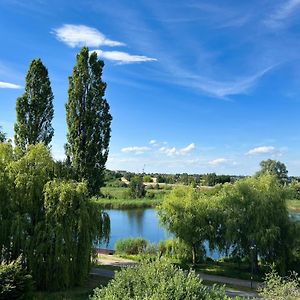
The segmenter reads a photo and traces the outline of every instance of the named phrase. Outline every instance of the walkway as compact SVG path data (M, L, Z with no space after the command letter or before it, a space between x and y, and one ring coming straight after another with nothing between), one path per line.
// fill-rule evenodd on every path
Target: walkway
M242 287L243 288L250 288L252 283L248 280L239 279L221 276L204 274L199 272L198 276L205 281L208 281L214 283L228 284L238 287L236 288L232 288L226 287L226 294L231 297L234 297L238 296L248 298L254 298L259 295L254 291L243 291ZM136 265L137 263L134 261L127 259L120 258L109 255L102 255L98 260L99 263L103 265L107 265L119 267L124 267ZM92 275L113 278L115 274L115 271L101 268L92 268L90 274ZM253 288L257 288L260 284L257 282L253 282ZM238 289L239 286L242 289Z

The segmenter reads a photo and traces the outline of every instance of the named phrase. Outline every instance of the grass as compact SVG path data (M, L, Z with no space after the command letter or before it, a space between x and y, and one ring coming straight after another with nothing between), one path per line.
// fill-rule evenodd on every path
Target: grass
M141 199L114 199L100 198L96 200L98 201L97 202L101 208L106 209L122 209L141 208L154 208L160 204L162 200L145 198Z
M231 289L238 291L251 292L256 292L256 290L247 287L239 286L231 284L223 284L211 281L209 281L203 280L202 283L207 286L212 286L214 285L219 287L223 287Z
M293 200L287 200L288 211L289 210L291 212L300 212L300 200L295 199Z
M147 189L146 197L139 199L131 199L125 198L125 195L128 194L129 188L125 187L102 187L101 191L105 197L103 198L99 198L95 201L104 209L121 209L144 208L154 208L162 202L165 195L171 191L164 189Z
M207 262L202 264L198 264L195 268L195 270L204 273L212 275L216 275L234 278L249 280L251 279L251 271L248 265L246 264L242 264L238 265L237 263L227 262L221 261L223 262L214 261L216 262ZM257 281L261 281L263 278L263 273L259 274L255 274L254 276L254 280Z
M74 287L74 288L62 291L52 292L35 292L33 296L33 300L87 300L92 293L94 288L98 287L101 285L106 286L111 279L106 277L94 276L90 275L90 276L85 286L81 287Z

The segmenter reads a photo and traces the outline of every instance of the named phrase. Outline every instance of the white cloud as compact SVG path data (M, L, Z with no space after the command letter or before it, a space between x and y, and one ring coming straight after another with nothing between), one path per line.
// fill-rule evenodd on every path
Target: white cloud
M229 161L230 163L230 160L225 158L219 158L215 159L211 161L208 162L209 164L213 166L217 166L228 163Z
M180 153L184 155L190 152L195 149L195 145L196 144L192 143L190 144L184 148L180 149Z
M275 152L275 148L272 146L259 146L261 147L257 147L249 150L246 154L247 155L251 155L268 154L273 154Z
M287 1L283 1L285 2L272 14L264 21L265 24L270 27L280 27L283 23L284 20L290 17L290 15L294 13L294 12L300 5L300 0L291 0Z
M150 140L149 143L150 145L154 145L158 142L157 141L153 139L154 140Z
M108 46L123 46L124 43L108 39L106 36L95 28L90 27L83 25L64 24L62 27L53 30L55 35L56 35L57 39L63 42L72 48L77 47L87 46L91 47Z
M185 147L180 149L178 149L174 147L162 147L158 150L162 153L166 154L167 156L180 155L186 155L195 149L195 145L193 142Z
M106 51L98 50L94 50L90 52L96 52L98 56L106 59L118 62L124 64L142 62L157 61L157 59L141 55L132 55L128 53L119 51Z
M22 87L18 85L10 83L5 82L1 82L0 80L0 88L7 89L21 89Z
M186 86L191 86L200 90L210 95L215 96L219 98L224 98L231 95L245 94L249 90L255 85L257 81L273 68L275 65L266 68L251 76L237 79L230 82L210 80L209 78L201 77L197 76L193 76L182 83L188 85Z
M143 147L133 146L131 147L126 147L121 149L122 152L127 153L142 154L150 150L150 148L149 147L141 146Z

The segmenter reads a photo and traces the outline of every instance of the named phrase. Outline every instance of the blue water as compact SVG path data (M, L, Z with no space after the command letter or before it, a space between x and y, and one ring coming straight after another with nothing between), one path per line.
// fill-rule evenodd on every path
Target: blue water
M106 248L113 249L115 244L117 240L129 237L142 237L146 239L152 243L158 243L159 241L171 238L171 234L166 231L165 229L160 226L157 214L154 209L130 209L126 210L109 210L107 211L110 217L111 225L111 229L110 242Z
M111 224L111 232L109 244L106 246L104 245L100 245L101 248L114 249L117 240L129 237L142 237L151 242L152 243L157 243L163 240L172 238L172 235L168 232L159 224L159 219L156 210L150 208L148 209L139 209L117 210L107 210L108 215L109 213ZM209 252L207 243L205 247L207 251L207 256L217 259L223 256L217 251Z

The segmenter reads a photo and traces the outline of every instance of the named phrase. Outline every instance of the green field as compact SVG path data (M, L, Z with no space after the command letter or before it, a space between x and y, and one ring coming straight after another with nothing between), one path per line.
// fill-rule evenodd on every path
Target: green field
M133 199L128 197L129 188L123 187L102 187L101 191L104 197L96 200L101 207L105 209L120 209L143 208L153 208L160 204L163 200L164 196L171 191L167 189L147 189L146 196L143 198Z

